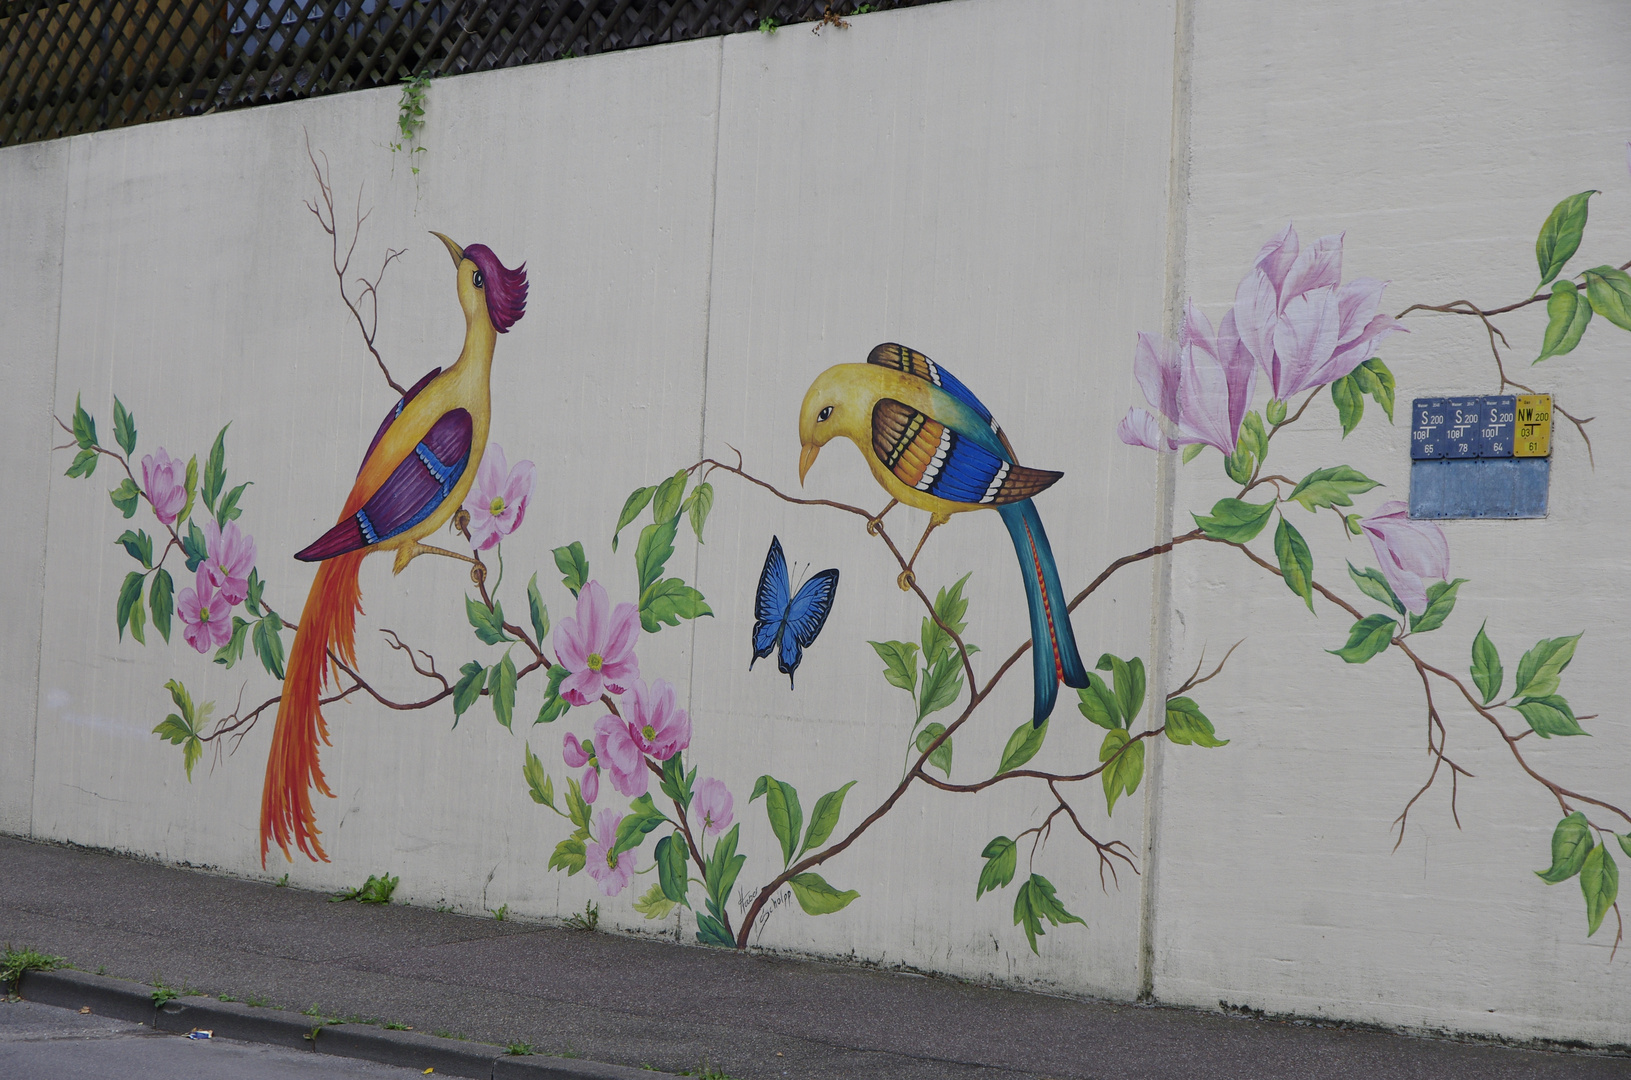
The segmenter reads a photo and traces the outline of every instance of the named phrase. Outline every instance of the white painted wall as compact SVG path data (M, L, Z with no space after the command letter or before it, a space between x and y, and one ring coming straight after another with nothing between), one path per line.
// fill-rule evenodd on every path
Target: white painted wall
M328 155L340 203L372 206L355 265L371 276L386 248L409 248L382 288L379 346L400 382L454 358L460 330L436 229L529 266L529 314L497 345L493 439L540 470L533 509L504 550L511 617L535 568L556 620L572 612L548 551L577 538L615 599L634 599L633 529L613 556L608 534L628 489L735 446L756 476L796 489L796 409L813 375L889 339L921 347L974 388L1010 430L1022 459L1067 474L1040 502L1068 591L1230 492L1211 453L1183 468L1117 442L1113 425L1140 396L1130 366L1135 332L1161 329L1186 294L1218 318L1260 243L1292 219L1307 238L1347 230L1346 275L1391 278L1385 309L1467 297L1490 305L1528 295L1534 230L1559 197L1599 187L1579 266L1627 259L1625 11L1583 2L1538 12L1513 2L1471 25L1453 4L1364 9L1230 3L1127 5L1063 0L958 0L809 33L800 27L439 81L433 87L418 177L390 149L397 95L367 92L0 150L0 333L8 459L0 828L259 875L257 808L271 716L231 755L183 776L177 749L152 737L174 675L223 710L276 692L253 662L226 672L176 643L119 641L111 616L126 564L105 464L91 481L67 480L45 425L82 391L108 438L115 391L137 416L141 448L200 454L229 419L228 459L275 603L297 614L312 570L287 558L331 522L389 394L336 295L326 239L301 202L315 192L303 140ZM1041 821L1047 793L1011 781L975 797L915 789L823 874L863 897L837 916L773 915L760 944L1110 997L1254 1008L1495 1035L1626 1042L1625 958L1608 963L1611 927L1587 941L1579 889L1538 883L1556 810L1471 714L1447 709L1453 755L1477 776L1460 784L1458 831L1441 789L1423 798L1396 853L1388 824L1425 775L1421 691L1392 652L1354 669L1319 651L1342 643L1347 622L1327 606L1317 616L1233 552L1193 546L1117 573L1074 618L1084 654L1144 655L1154 696L1241 636L1247 642L1200 697L1229 747L1152 749L1147 783L1107 821L1096 781L1077 799L1088 829L1139 848L1144 875L1101 893L1091 849L1058 831L1035 861L1089 926L1051 929L1034 956L1011 923L1012 891L973 901L983 843ZM846 825L874 808L898 781L909 721L905 696L880 679L869 639L915 638L918 617L882 548L848 515L789 506L719 474L706 546L682 536L672 565L705 592L716 616L644 640L641 671L679 684L695 719L691 760L735 793L749 888L772 878L780 855L750 788L764 771L796 784L806 802L852 778ZM450 733L451 708L401 713L361 702L332 707L323 764L337 797L318 806L331 864L279 864L297 884L328 889L389 868L407 900L552 918L583 907L592 883L543 868L565 825L528 799L519 769L526 740L562 786L561 728L587 733L593 714L526 731L540 688L524 681L513 737L479 705ZM1630 646L1615 562L1625 507L1624 340L1599 320L1577 352L1542 366L1540 387L1597 414L1594 470L1572 432L1557 435L1549 519L1446 525L1462 600L1423 650L1457 672L1484 616L1510 672L1534 638L1587 630L1564 687L1596 738L1523 744L1537 766L1580 790L1619 800L1631 748L1613 725L1613 668ZM423 558L400 577L365 563L360 663L399 699L424 690L376 631L391 626L449 671L479 655L460 610L467 577L453 564ZM839 604L791 693L768 661L746 671L753 585L772 532L795 562L842 568ZM1027 632L1010 546L994 515L967 515L934 536L918 576L936 586L972 570L969 636L986 674ZM1469 320L1416 317L1384 350L1401 397L1496 389L1485 340ZM1275 443L1276 464L1296 473L1345 460L1387 484L1362 500L1362 512L1407 490L1407 428L1369 421L1344 442L1325 401ZM957 737L953 779L987 777L1030 702L1023 666ZM885 500L853 450L826 449L803 494L878 508ZM1096 764L1097 734L1064 701L1040 762ZM1319 578L1350 595L1341 560L1370 563L1369 545L1311 526ZM1502 322L1519 354L1540 336L1534 308ZM602 905L607 924L649 932L625 895ZM925 515L895 510L890 535L913 543Z

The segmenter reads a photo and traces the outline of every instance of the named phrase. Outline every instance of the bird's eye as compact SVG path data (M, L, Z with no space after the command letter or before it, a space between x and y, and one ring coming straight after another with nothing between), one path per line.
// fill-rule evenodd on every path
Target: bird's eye
M833 411L833 407L829 405L823 408L818 415L818 422L823 422L829 419Z
M484 287L484 278L482 273L479 269L473 269L472 278L473 287L480 288Z

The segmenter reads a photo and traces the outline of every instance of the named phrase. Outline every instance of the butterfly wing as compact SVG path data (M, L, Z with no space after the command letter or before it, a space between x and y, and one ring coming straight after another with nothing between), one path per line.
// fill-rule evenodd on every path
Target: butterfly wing
M760 577L755 600L755 622L752 634L753 657L750 661L750 670L757 659L765 657L772 651L781 632L790 602L790 586L785 557L778 538L774 535Z
M802 658L803 649L815 641L829 615L836 595L839 573L838 569L829 569L816 574L802 586L787 606L785 622L781 631L778 670L789 675L791 686L794 673Z

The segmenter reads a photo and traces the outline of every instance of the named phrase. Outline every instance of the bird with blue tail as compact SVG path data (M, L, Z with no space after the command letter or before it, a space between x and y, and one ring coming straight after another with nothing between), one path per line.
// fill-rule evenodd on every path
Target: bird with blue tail
M1060 682L1075 688L1088 686L1088 673L1079 655L1053 554L1032 498L1060 479L1063 473L1020 466L1007 436L985 405L961 382L923 354L892 342L874 347L865 364L838 364L818 376L803 399L799 423L801 485L822 446L836 436L848 438L861 452L876 480L891 495L891 502L872 520L874 528L897 503L928 511L931 519L898 582L904 591L913 585L912 567L930 533L957 513L995 508L1009 531L1021 566L1029 608L1034 680L1033 724L1039 727L1053 712Z

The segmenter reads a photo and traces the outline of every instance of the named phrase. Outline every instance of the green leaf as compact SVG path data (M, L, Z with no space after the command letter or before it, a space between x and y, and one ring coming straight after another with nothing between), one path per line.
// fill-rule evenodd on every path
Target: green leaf
M1265 420L1272 427L1277 427L1285 423L1288 412L1288 407L1285 401L1277 399L1271 399L1266 405L1264 411Z
M623 528L635 520L651 500L656 488L642 486L634 490L628 497L619 515L612 540L612 549L614 553L617 551L620 533Z
M1588 925L1588 937L1594 935L1599 928L1607 911L1616 901L1619 875L1617 867L1606 845L1597 845L1587 854L1580 871L1580 883L1587 907Z
M840 911L861 894L854 890L839 891L814 872L804 872L791 877L788 882L802 910L809 915L823 915Z
M1235 483L1243 485L1249 482L1253 473L1254 459L1252 449L1248 444L1248 440L1240 438L1233 452L1225 456L1223 464L1225 474Z
M185 566L189 572L196 572L199 565L208 558L206 535L194 520L188 523L188 530L186 535L182 537L182 547L186 560Z
M1298 502L1311 512L1321 508L1353 505L1350 496L1364 493L1380 485L1346 464L1317 470L1309 474L1293 489L1287 499Z
M1114 804L1123 792L1130 795L1135 792L1142 778L1144 759L1143 741L1132 741L1126 730L1118 729L1106 733L1099 754L1099 761L1110 763L1100 775L1107 802L1107 814L1113 813Z
M484 666L472 660L461 667L461 677L454 686L453 705L455 712L455 728L459 718L471 706L482 691L486 672Z
M192 769L202 756L202 742L197 736L188 738L183 746L184 760L184 766L187 778L190 782Z
M1473 681L1483 696L1482 700L1485 705L1491 702L1500 691L1504 677L1504 671L1496 648L1485 633L1485 624L1481 624L1473 643L1471 653L1472 661L1470 670Z
M1106 653L1101 655L1096 664L1097 670L1112 672L1116 703L1121 716L1129 727L1140 711L1145 693L1145 672L1142 660L1137 658L1127 661Z
M658 840L655 847L655 860L659 878L659 891L669 902L690 905L687 898L688 886L688 853L682 835L677 831Z
M868 641L885 665L884 673L886 680L892 685L915 695L917 676L917 662L918 644L896 641Z
M216 500L225 482L226 472L224 461L224 438L230 423L221 429L213 443L205 468L201 493L206 506L213 514Z
M696 936L699 943L734 948L735 941L719 921L706 914L696 914L697 926Z
M1581 634L1572 636L1541 640L1521 658L1517 671L1514 696L1543 697L1553 693L1559 688L1561 672L1569 665Z
M185 485L186 500L176 522L177 528L183 522L187 521L194 505L197 492L198 472L197 456L193 455L189 460L185 477Z
M242 658L252 624L238 616L234 616L232 633L229 641L217 650L213 659L215 664L220 664L230 669Z
M1088 672L1089 686L1077 689L1079 700L1079 712L1093 723L1108 730L1115 730L1122 726L1120 705L1116 695L1098 674Z
M673 554L675 537L678 525L678 517L671 517L665 522L646 526L641 532L635 556L640 591L644 596L645 590L660 579L667 561Z
M252 482L246 482L235 487L222 499L216 510L217 521L223 526L228 522L236 519L241 516L242 512L238 505L243 492Z
M1033 952L1037 953L1036 938L1045 934L1041 924L1044 918L1052 925L1057 927L1065 923L1085 924L1084 920L1068 912L1057 899L1055 888L1046 878L1033 873L1017 892L1014 908L1014 923L1023 927Z
M1598 191L1588 190L1562 200L1553 209L1541 227L1536 244L1536 258L1541 278L1537 289L1552 281L1578 249L1587 220L1589 198Z
M776 780L765 773L756 784L750 803L762 793L765 797L767 815L773 831L780 843L784 854L784 867L791 862L798 843L803 821L803 814L796 789L790 784Z
M704 876L707 892L716 904L723 905L727 900L741 867L746 862L746 856L735 853L739 837L740 823L736 823L719 839L710 857Z
M132 636L137 642L145 645L145 632L146 610L140 594L140 582L138 582L136 597L129 611L129 625Z
M1256 536L1265 527L1275 503L1251 504L1232 498L1223 498L1214 505L1210 516L1192 515L1197 524L1208 537L1236 544L1244 544Z
M1342 427L1343 438L1358 426L1362 419L1364 408L1364 396L1358 380L1352 373L1331 383L1331 392Z
M175 745L181 745L186 739L194 734L193 728L179 715L171 713L153 729L152 733Z
M1399 624L1393 619L1381 614L1372 614L1352 625L1347 644L1341 649L1327 651L1351 664L1364 663L1387 648Z
M1021 767L1033 758L1040 750L1045 739L1051 720L1046 720L1039 726L1034 726L1030 720L1025 720L1015 729L1006 744L996 775L1000 775Z
M679 512L688 477L687 470L681 469L658 485L652 498L653 522L660 525L675 519Z
M467 618L479 640L490 645L515 641L503 628L504 617L501 603L495 597L492 608L481 602L473 599L466 595Z
M1243 444L1249 441L1253 452L1259 463L1267 457L1269 442L1262 418L1255 410L1247 412L1242 423L1240 440Z
M524 777L528 785L530 798L536 803L554 808L554 794L552 780L546 773L540 759L530 751L530 744L524 743L524 763L523 767Z
M584 869L586 865L586 847L583 837L574 835L558 842L548 862L548 869L552 870L565 869L569 877Z
M1605 265L1586 271L1585 276L1588 302L1594 311L1624 329L1631 330L1631 275L1614 267Z
M252 568L246 583L245 607L253 614L261 615L261 606L265 583L258 575L258 568Z
M798 855L818 847L829 839L839 821L845 796L857 781L852 780L835 790L822 795L813 806L808 829Z
M1216 739L1214 726L1194 701L1185 695L1169 700L1166 705L1165 733L1170 741L1177 744L1214 748L1226 745L1230 741Z
M559 688L569 673L568 669L558 663L549 668L546 674L547 684L544 702L534 723L552 723L570 709L570 704L559 695Z
M948 738L930 753L927 763L942 770L949 777L952 760L952 739ZM924 727L915 740L915 746L919 753L926 751L934 741L946 731L945 726L937 722Z
M1367 568L1362 571L1355 568L1350 561L1348 567L1350 576L1362 592L1374 599L1391 606L1400 615L1406 614L1406 609L1396 595L1380 570L1373 568Z
M517 674L510 652L507 649L499 663L491 667L487 682L487 687L495 717L499 723L508 730L513 730L511 726L513 714Z
M655 808L649 792L633 800L630 805L630 812L622 818L618 826L614 842L607 858L612 858L626 851L636 850L643 842L644 837L666 821L665 817Z
M1182 460L1183 464L1187 464L1205 450L1207 444L1201 443L1193 443L1186 446L1182 452Z
M1005 887L1012 882L1017 866L1017 842L1005 836L997 836L986 845L981 854L987 861L979 876L976 895L977 900L987 891L993 891Z
M660 882L652 885L640 898L635 900L632 905L635 911L644 915L647 920L656 920L666 918L677 904L665 896Z
M1301 533L1281 513L1274 539L1274 547L1285 584L1295 594L1304 599L1309 611L1315 611L1312 602L1313 562L1311 552Z
M569 545L553 549L552 553L557 567L563 574L562 583L576 597L588 579L589 567L581 542L575 541Z
M268 672L275 678L281 680L285 677L284 662L284 652L280 634L282 627L281 618L274 612L268 614L254 624L251 639L254 650Z
M662 763L662 776L659 789L686 810L689 810L693 797L692 783L697 770L693 769L689 775L684 770L682 752L678 752Z
M1626 855L1631 856L1631 834L1615 834L1622 850Z
M683 509L688 510L689 519L699 544L703 543L703 530L714 502L715 492L710 482L705 481L698 484L687 498Z
M120 510L124 518L128 519L134 516L140 500L140 490L130 477L126 477L121 482L119 487L110 491L110 499L115 507Z
M71 478L87 477L93 474L97 465L99 456L96 451L87 449L78 452L64 475Z
M920 723L926 716L949 706L957 700L963 685L963 679L961 663L954 649L945 653L932 669L926 670L918 700L919 704L916 720Z
M643 629L649 633L658 633L661 625L678 626L681 619L693 619L714 614L701 593L678 578L664 578L654 583L642 592L639 611Z
M83 409L80 396L76 396L76 403L72 424L73 432L77 444L81 450L90 450L98 444L98 440L94 421L87 412Z
M134 532L127 530L114 542L123 546L130 555L145 567L151 568L153 560L153 542L151 537L142 530Z
M116 395L114 401L114 428L116 441L128 457L133 453L137 437L137 431L133 416L128 412Z
M1575 719L1569 706L1563 697L1556 695L1524 698L1513 706L1525 719L1531 728L1542 738L1548 738L1554 735L1566 736L1587 735Z
M925 616L922 621L920 636L925 665L931 668L938 665L953 643L952 637L941 627L942 623L960 636L967 624L963 619L969 602L962 595L963 587L971 575L970 572L957 581L949 590L943 586L939 591L933 606L939 621Z
M189 732L196 731L199 720L199 710L196 710L189 693L179 680L172 679L165 682L165 688L170 692L173 702L181 714L181 718L185 723Z
M1449 582L1439 581L1429 586L1426 592L1427 605L1423 613L1419 616L1413 614L1408 618L1411 632L1427 632L1439 628L1453 610L1459 585L1468 580L1459 578Z
M121 640L127 623L133 623L132 612L141 609L141 595L145 577L142 573L130 571L123 582L118 596L116 612L118 629ZM136 627L132 624L132 634L136 636ZM137 641L143 640L138 636Z
M535 572L530 578L527 589L529 612L537 643L541 646L545 644L550 628L550 618L537 584L537 575Z
M1373 357L1364 362L1359 369L1370 373L1374 387L1368 391L1379 406L1383 408L1391 425L1393 421L1396 387L1396 381L1390 370L1379 357Z
M1579 297L1577 285L1566 279L1555 282L1547 305L1548 323L1544 334L1541 352L1533 363L1538 363L1550 357L1567 354L1577 346L1590 322L1593 312L1591 304Z
M569 818L578 829L582 835L587 836L592 818L593 808L583 798L579 781L574 777L569 776L566 800Z
M149 605L151 609L153 625L168 643L172 619L174 590L173 580L169 572L161 568L154 573L149 592Z

